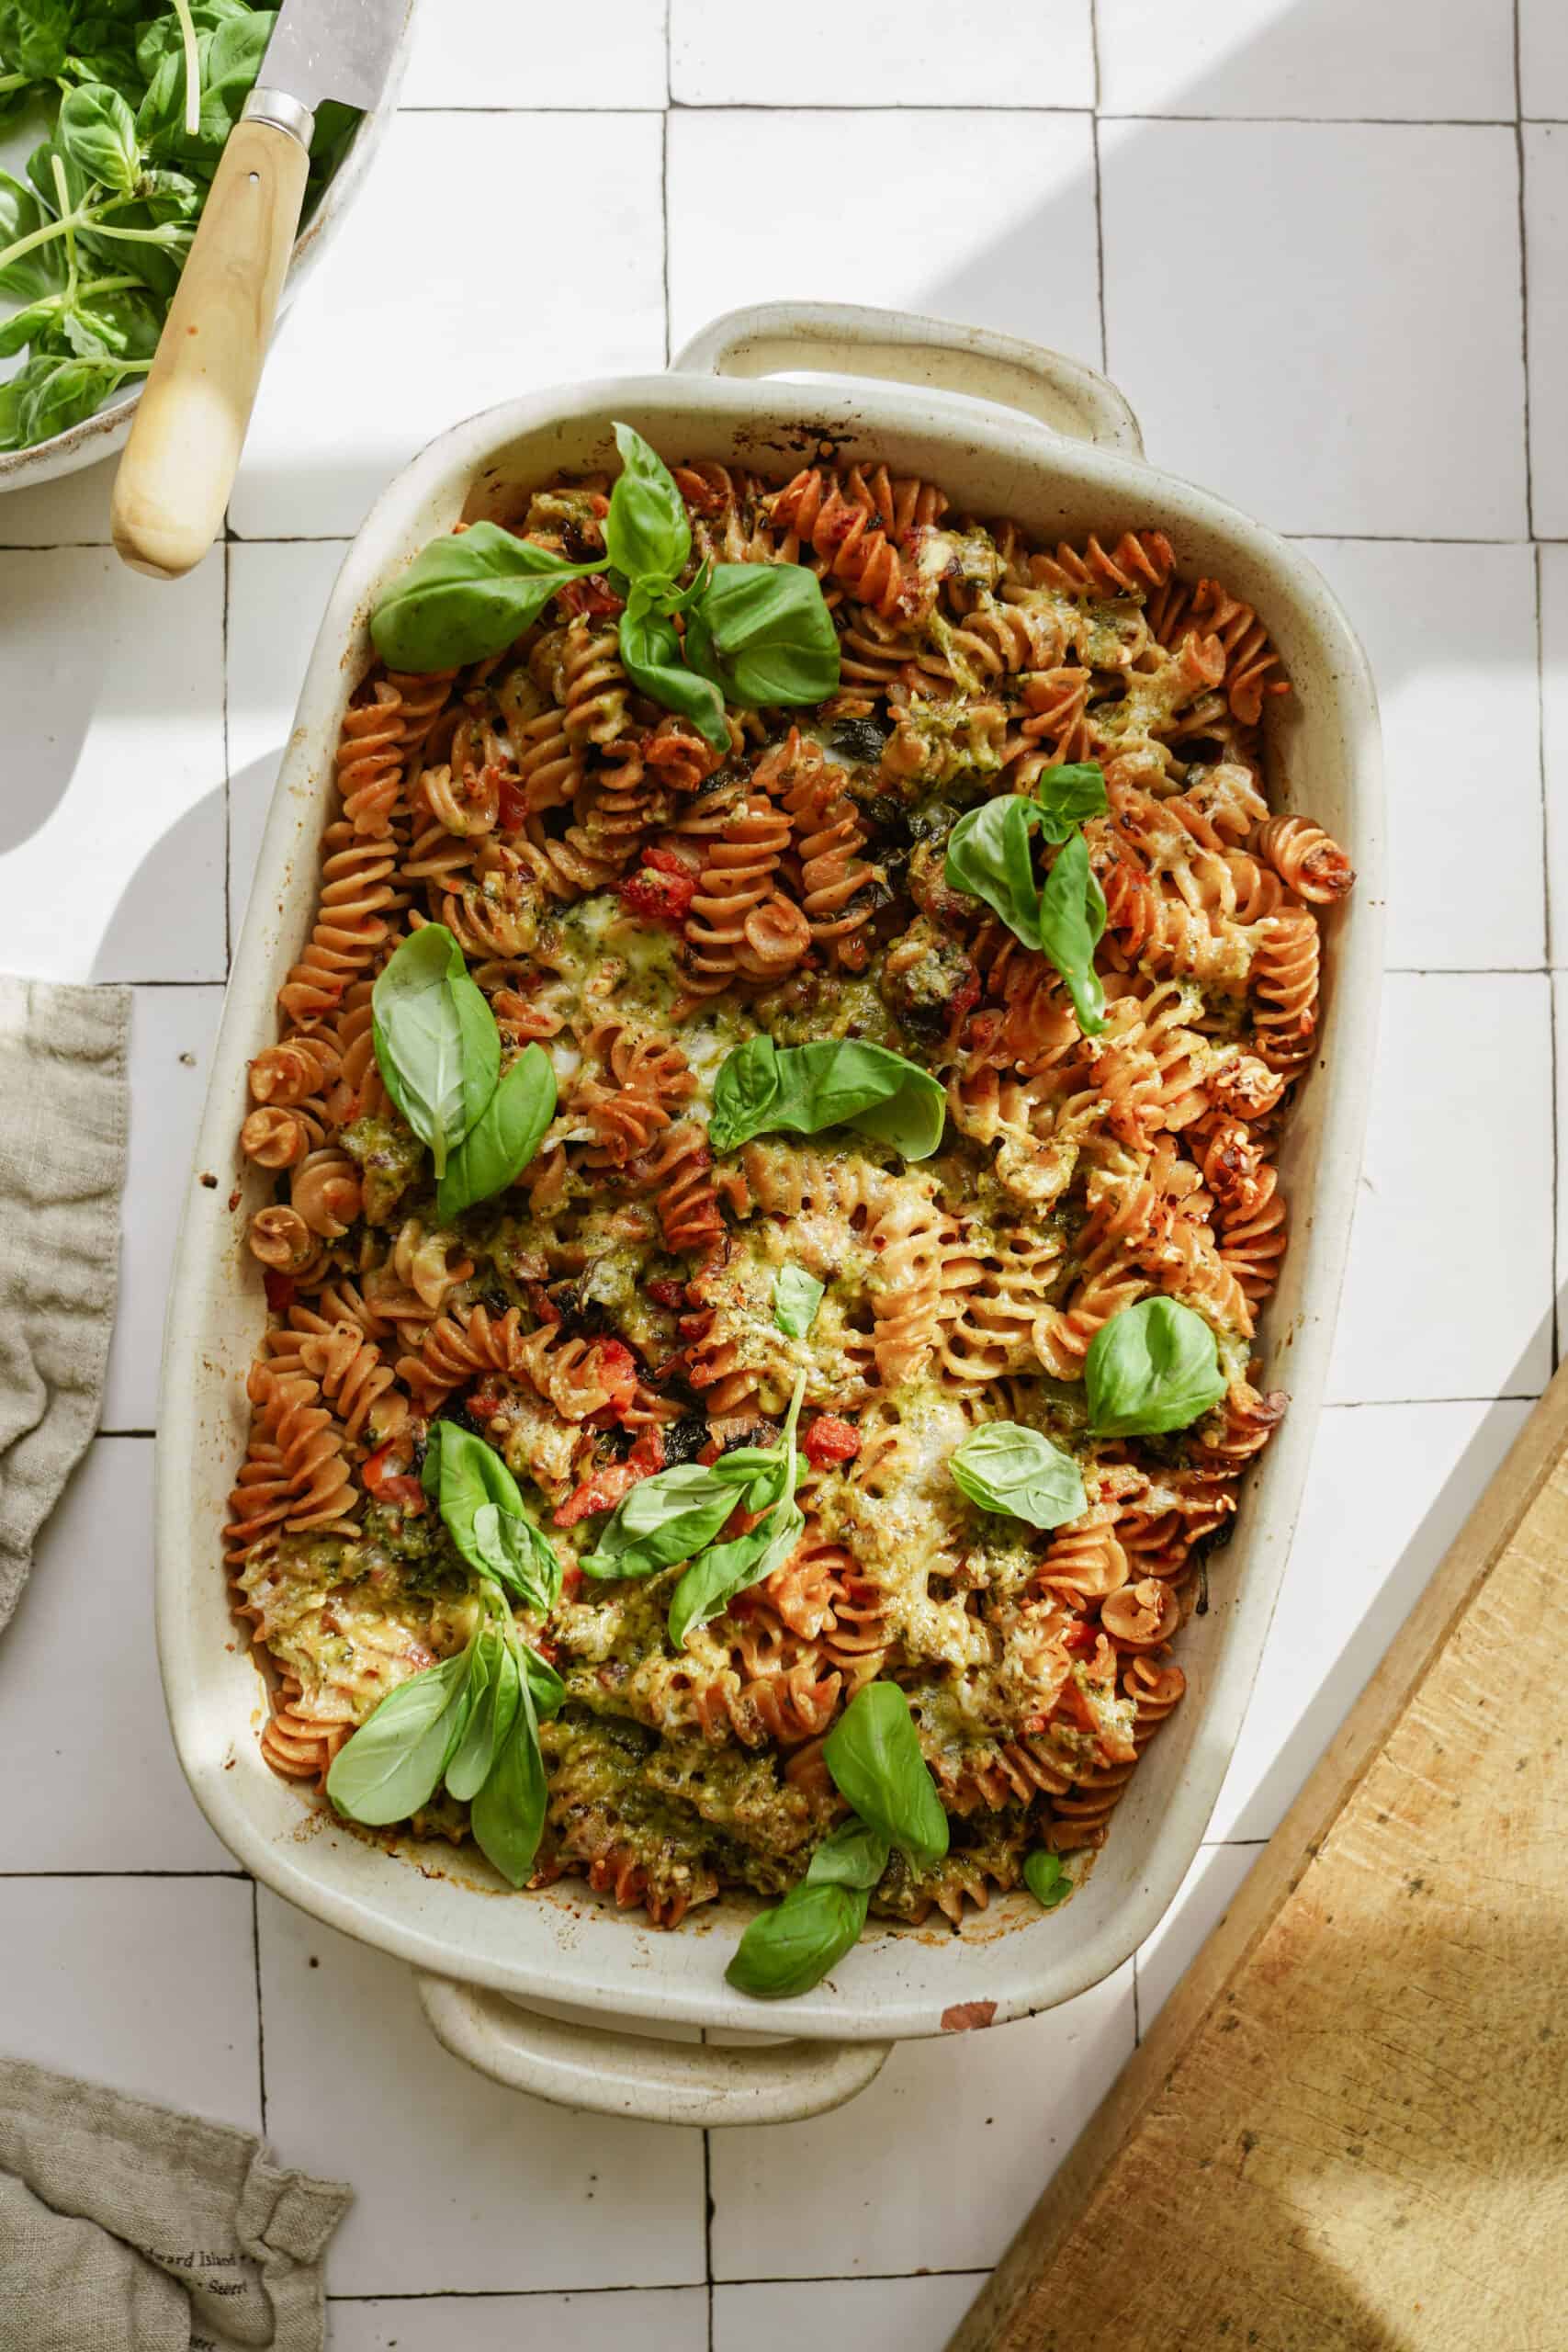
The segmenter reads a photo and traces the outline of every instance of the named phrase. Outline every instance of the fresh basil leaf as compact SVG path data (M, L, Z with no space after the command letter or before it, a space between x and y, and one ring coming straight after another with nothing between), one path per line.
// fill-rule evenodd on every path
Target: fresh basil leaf
M142 23L137 30L136 62L143 82L154 80L160 65L169 55L183 53L182 29L177 16L172 8ZM226 17L242 17L252 14L248 0L192 0L190 14L197 36L210 31Z
M65 242L62 232L0 267L0 291L28 303L64 291L68 280ZM0 255L53 220L52 198L47 208L31 190L7 172L0 171Z
M1144 1299L1111 1317L1094 1335L1086 1356L1085 1379L1089 1429L1096 1436L1159 1434L1185 1428L1224 1399L1228 1385L1220 1366L1214 1332L1201 1315L1176 1300L1158 1295Z
M1075 827L1087 819L1103 813L1108 806L1103 771L1097 762L1062 763L1043 770L1037 779L1035 797L1041 829L1048 842L1058 847L1065 842Z
M194 134L186 129L186 73L183 44L176 44L161 59L136 118L137 136L149 157L156 163L189 159L216 162L255 81L276 20L275 11L251 10L220 19L209 29L197 32L197 46L200 103L197 127Z
M748 707L818 703L836 691L840 682L840 661L839 639L815 573L795 563L716 564L694 609L706 674L720 687L727 701Z
M678 1583L671 1601L668 1624L670 1641L679 1652L690 1634L722 1611L738 1594L788 1563L805 1532L804 1515L793 1499L782 1500L758 1527L728 1544L711 1546L694 1560Z
M556 1112L557 1090L553 1067L542 1046L531 1042L500 1079L484 1110L449 1159L437 1191L437 1216L445 1224L476 1203L491 1198L509 1186L533 1158Z
M776 1905L750 1920L726 1971L727 1981L739 1990L761 1999L792 1998L813 1988L858 1940L866 1917L869 1897L863 1890L840 1883L801 1883Z
M464 1803L475 1796L488 1776L510 1718L503 1726L497 1710L501 1683L500 1668L506 1645L500 1635L487 1629L473 1646L467 1718L463 1732L445 1771L446 1792Z
M124 98L115 89L91 82L69 92L61 103L55 128L55 141L63 155L77 165L86 178L117 194L132 194L136 189L141 161L134 118Z
M646 590L634 583L619 622L618 643L622 663L636 689L660 705L690 718L712 749L727 754L730 744L721 692L686 665L682 658L681 639L671 618L655 605Z
M539 1614L547 1614L559 1596L562 1566L550 1542L531 1519L513 1475L499 1453L482 1439L452 1421L438 1419L431 1424L421 1477L461 1556L481 1574L491 1577Z
M803 1269L790 1262L779 1269L772 1290L774 1324L786 1337L799 1339L808 1335L825 1293L825 1285Z
M1080 1516L1087 1510L1087 1498L1077 1463L1035 1430L1007 1420L981 1425L962 1442L950 1457L949 1469L954 1483L970 1501L988 1511L1010 1514L1040 1529L1055 1528Z
M1025 944L1040 948L1040 891L1034 874L1030 835L1040 816L1034 805L1018 795L1001 794L960 816L948 837L943 874L948 885L983 900Z
M739 1502L737 1475L726 1472L723 1463L709 1466L689 1462L639 1481L623 1498L601 1535L595 1550L581 1559L583 1572L597 1578L640 1577L690 1558L711 1542Z
M86 82L110 86L135 105L142 96L146 77L140 73L136 51L136 28L130 21L102 13L82 18L73 27L70 65Z
M780 1093L777 1053L770 1036L761 1032L732 1050L721 1067L715 1088L708 1139L714 1150L726 1153L767 1128L768 1114Z
M567 1691L564 1680L542 1656L531 1646L525 1645L523 1651L524 1670L536 1711L542 1721L552 1718L565 1702Z
M428 924L402 941L373 985L373 1043L381 1075L393 1102L432 1152L437 1181L445 1174L448 1158L480 1116L496 1088L500 1057L499 1035L486 999L470 978L457 941L443 924Z
M1076 832L1057 854L1046 882L1040 907L1039 945L1062 976L1083 1034L1097 1035L1104 1029L1104 992L1093 963L1093 951L1106 926L1106 903L1099 882L1089 868L1088 850L1082 832Z
M752 1039L728 1055L715 1081L709 1135L713 1149L725 1153L766 1130L811 1134L837 1125L848 1125L889 1144L908 1160L925 1159L940 1146L945 1116L945 1094L940 1083L929 1073L891 1050L862 1041L833 1040L778 1050L767 1040Z
M427 544L373 611L369 626L376 650L391 669L420 673L450 669L504 651L564 585L604 568L599 560L574 565L489 521L478 521L460 533L448 534Z
M162 331L163 312L152 296L139 288L120 288L100 295L89 295L62 311L61 327L73 351L79 356L115 359L150 359L155 353Z
M403 1820L430 1801L466 1728L471 1647L411 1678L390 1692L341 1748L329 1770L325 1787L332 1803L348 1817L370 1826L386 1826Z
M1056 1907L1074 1892L1074 1883L1056 1854L1040 1848L1028 1855L1023 1867L1024 1883L1031 1893L1046 1910Z
M868 1823L852 1816L818 1845L812 1855L805 1881L808 1884L841 1884L869 1891L874 1889L886 1868L890 1853L890 1841L883 1833Z
M547 1798L547 1783L533 1698L526 1675L517 1676L520 1702L487 1779L471 1804L470 1826L480 1849L502 1875L514 1887L523 1885L530 1876L543 1828Z
M75 0L0 0L0 55L9 67L37 81L54 81L63 74L71 43L72 22L75 12Z
M0 357L12 356L28 345L59 334L64 318L68 315L62 295L48 297L0 321Z
M613 489L604 531L607 560L632 582L644 579L672 580L684 565L691 548L691 529L684 503L670 471L648 442L629 425L618 422L613 426L623 469Z
M931 1863L948 1852L948 1822L922 1754L904 1691L895 1683L874 1680L858 1692L824 1744L823 1758L838 1789L855 1813L901 1849L917 1863Z
M90 417L124 380L126 370L117 362L51 356L31 358L12 380L20 447L32 447Z

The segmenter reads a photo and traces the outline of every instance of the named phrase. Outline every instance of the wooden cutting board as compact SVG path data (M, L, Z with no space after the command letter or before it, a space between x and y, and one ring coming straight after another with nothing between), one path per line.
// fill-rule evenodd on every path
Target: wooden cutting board
M1568 2331L1568 1365L1539 1405L1369 1687L1214 1932L1032 2214L952 2343L953 2352L1565 2352Z

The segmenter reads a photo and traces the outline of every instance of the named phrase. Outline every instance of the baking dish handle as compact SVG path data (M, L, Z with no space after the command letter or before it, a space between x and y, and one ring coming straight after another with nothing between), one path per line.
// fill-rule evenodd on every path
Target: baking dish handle
M677 371L751 378L788 371L869 377L974 397L1021 411L1055 434L1140 458L1144 454L1140 428L1125 398L1104 377L1063 354L999 333L900 311L850 305L780 302L735 310L714 320L686 345L673 364Z
M558 2105L607 2115L708 2128L795 2120L835 2108L865 2088L881 2071L890 2043L792 2041L770 2046L727 2047L671 2041L544 2015L502 1994L415 1971L419 1996L432 2029L444 2048L493 2080Z

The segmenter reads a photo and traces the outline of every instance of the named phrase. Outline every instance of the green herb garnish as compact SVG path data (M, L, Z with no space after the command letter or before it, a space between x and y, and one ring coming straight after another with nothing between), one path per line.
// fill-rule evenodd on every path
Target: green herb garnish
M888 1144L910 1162L927 1158L941 1145L947 1100L941 1083L927 1071L891 1050L859 1040L828 1041L779 1050L766 1035L758 1035L732 1051L719 1069L715 1084L708 1137L715 1151L728 1152L764 1131L813 1134L834 1125L849 1125Z
M1023 944L1045 955L1063 977L1083 1033L1096 1035L1104 1028L1104 995L1092 958L1107 921L1104 896L1089 867L1086 842L1077 826L1107 806L1102 772L1095 763L1065 764L1042 772L1033 800L1020 795L998 795L959 818L949 836L943 868L948 884L983 899ZM1043 889L1035 878L1032 837L1037 830L1058 849Z
M1043 1530L1057 1527L1082 1515L1088 1504L1078 1464L1037 1430L1007 1420L984 1424L963 1441L948 1460L952 1478L967 1498L987 1511L1010 1514Z
M1227 1390L1213 1329L1197 1311L1166 1296L1154 1296L1141 1301L1111 1317L1095 1334L1086 1356L1085 1376L1089 1430L1096 1436L1159 1434L1185 1428L1221 1401Z

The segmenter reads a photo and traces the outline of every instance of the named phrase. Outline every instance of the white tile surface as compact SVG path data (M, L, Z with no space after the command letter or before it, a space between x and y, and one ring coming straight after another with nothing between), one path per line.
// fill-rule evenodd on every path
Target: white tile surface
M1390 897L1387 960L1393 968L1532 968L1544 960L1545 902L1540 851L1542 820L1533 550L1528 545L1465 546L1318 539L1304 544L1344 603L1373 666L1382 713L1388 797ZM1477 712L1484 705L1484 824L1477 824ZM1461 915L1454 897L1455 844L1462 840L1465 879Z
M0 1878L0 1951L5 1951L6 2052L126 2092L255 2131L261 2126L251 1885L238 1879L121 1878Z
M1298 118L1378 117L1414 119L1512 119L1515 109L1511 0L1097 0L1102 108L1109 114ZM1540 0L1543 15L1557 0Z
M998 2029L899 2045L867 2092L829 2115L789 2126L728 2130L711 2137L713 2275L716 2280L909 2272L991 2267L1134 2044L1130 1963L1099 1986L1047 2015Z
M440 0L423 9L402 96L404 108L578 108L661 107L667 100L663 12L654 0L597 0L588 39L581 15L567 8L520 6L518 0Z
M948 0L800 0L790 13L786 39L772 12L723 0L671 0L671 82L676 103L695 106L742 104L809 107L938 105L1043 108L1089 107L1094 104L1094 63L1089 0L1035 0L1024 10L972 13L960 28Z
M1322 1416L1301 1521L1247 1715L1208 1832L1212 1838L1259 1838L1272 1834L1529 1415L1527 1403L1473 1403L1332 1407ZM1215 1556L1214 1574L1224 1576L1224 1554Z
M38 1544L33 1572L0 1649L0 1871L232 1871L232 1860L202 1818L183 1780L170 1740L159 1679L151 1613L152 1447L148 1440L97 1439L91 1446Z
M122 1206L118 1296L100 1425L110 1430L150 1430L154 1426L164 1317L170 1279L187 1185L195 1179L192 1159L222 1005L221 988L139 988L134 994L129 1064L131 1099L127 1183Z
M1547 885L1551 915L1549 925L1550 955L1553 966L1568 965L1568 547L1553 546L1539 548L1540 617L1542 758L1547 841Z
M329 2352L517 2352L548 2346L548 2352L707 2352L707 2295L705 2287L686 2289L539 2295L395 2298L365 2301L335 2301L329 2304Z
M270 2129L299 2165L355 2180L358 2199L335 2241L330 2286L344 2294L688 2284L704 2278L701 2133L569 2114L495 2086L446 2053L428 2030L408 1967L344 1939L264 1892L260 1895L260 1942Z
M1525 527L1516 147L1511 129L1393 125L1113 122L1100 134L1108 368L1139 413L1150 455L1290 532L1467 537L1517 536ZM1207 268L1239 299L1236 331L1215 335L1201 280ZM1464 334L1454 334L1454 293L1463 287Z
M332 586L346 551L347 541L230 544L227 676L230 772L230 920L235 943L242 926L270 800L310 653Z
M941 2352L986 2281L984 2272L936 2278L797 2282L717 2287L714 2298L713 2352L797 2352L807 2344L852 2343L856 2352Z
M664 355L660 213L661 126L656 114L619 117L606 134L568 114L408 114L392 124L359 204L282 325L262 385L231 511L240 537L335 536L354 533L389 478L426 442L461 418L516 394L559 380L660 368ZM461 233L454 233L452 205L432 197L461 190Z
M1544 975L1393 975L1386 981L1365 1164L1329 1385L1333 1401L1354 1402L1537 1394L1551 1373L1551 1054L1548 982Z
M1136 1955L1139 2032L1142 2039L1212 1930L1218 1925L1261 1849L1237 1845L1209 1844L1201 1849L1170 1910Z
M1520 82L1523 112L1528 116L1568 119L1568 16L1558 0L1519 0Z
M1099 363L1100 345L1092 144L1088 117L955 110L945 112L678 112L671 118L668 184L671 346L675 351L714 315L745 303L804 298L899 306L1010 331ZM788 190L788 199L760 207L716 198L738 153L775 187ZM872 241L845 232L846 209L863 202L876 224ZM876 201L875 190L897 188L897 202Z
M1528 239L1531 476L1534 527L1544 537L1568 538L1568 446L1561 424L1568 404L1568 124L1528 124L1524 130L1525 209Z
M220 979L224 977L223 910L222 559L210 556L187 581L153 589L105 548L74 548L0 553L0 706L6 733L0 771L0 960L7 969L55 979Z

